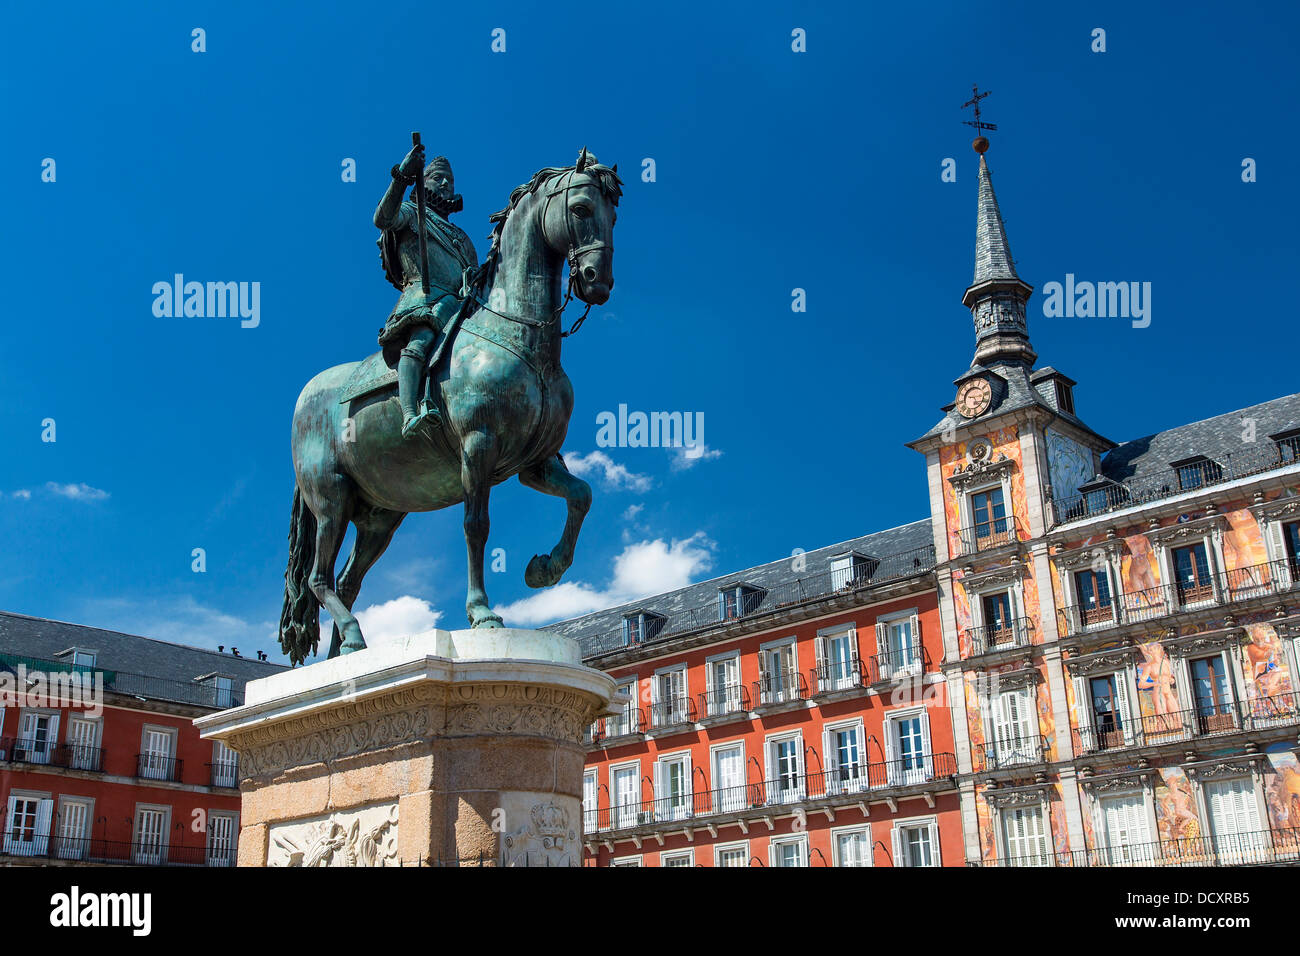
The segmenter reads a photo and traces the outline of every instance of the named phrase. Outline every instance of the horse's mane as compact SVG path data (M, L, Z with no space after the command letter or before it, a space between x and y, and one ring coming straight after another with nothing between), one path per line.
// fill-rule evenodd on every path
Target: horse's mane
M525 183L517 187L511 192L507 206L489 216L489 222L496 224L490 234L491 244L471 290L476 296L481 295L491 284L499 260L500 240L505 223L513 211L524 198L534 193L545 184L566 173L576 171L576 164L565 167L545 167L539 170ZM622 194L622 180L617 176L616 167L608 167L592 161L582 170L593 177L603 196L616 206Z

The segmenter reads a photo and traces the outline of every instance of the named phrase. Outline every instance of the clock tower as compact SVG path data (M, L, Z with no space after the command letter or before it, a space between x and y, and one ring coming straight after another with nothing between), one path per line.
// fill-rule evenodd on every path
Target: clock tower
M944 417L910 446L926 456L940 611L945 648L944 675L954 724L967 861L976 864L996 851L1002 833L1015 832L1011 816L1051 821L1053 833L1083 838L1079 800L1064 799L1056 784L1044 785L1031 773L1005 768L990 776L989 754L1000 735L1030 741L1031 746L1050 748L1052 759L1069 759L1071 740L1053 729L1071 727L1057 631L1058 585L1053 581L1046 537L1057 521L1052 502L1075 494L1099 472L1101 455L1114 446L1076 416L1072 380L1052 367L1035 368L1037 356L1029 337L1027 307L1034 288L1018 276L986 157L990 141L982 134L972 143L979 156L974 275L961 300L974 324L972 365L955 380L951 403L943 406ZM1059 787L1074 787L1063 772Z

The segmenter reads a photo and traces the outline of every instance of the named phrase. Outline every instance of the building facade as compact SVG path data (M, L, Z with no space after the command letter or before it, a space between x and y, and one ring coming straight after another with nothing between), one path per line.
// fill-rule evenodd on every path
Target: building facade
M909 446L925 456L930 519L554 626L582 642L586 661L619 679L629 698L622 714L594 726L586 771L585 858L590 865L964 865L1007 866L1226 865L1300 861L1300 714L1295 683L1300 651L1300 394L1118 444L1090 429L1076 409L1073 380L1052 366L1037 367L1025 313L1033 289L1017 275L987 162L980 152L974 280L962 299L975 321L974 355L939 423Z
M109 631L0 612L0 798L5 809L0 865L108 864L234 866L239 825L238 756L219 743L200 740L192 718L243 702L244 682L282 670L281 665Z

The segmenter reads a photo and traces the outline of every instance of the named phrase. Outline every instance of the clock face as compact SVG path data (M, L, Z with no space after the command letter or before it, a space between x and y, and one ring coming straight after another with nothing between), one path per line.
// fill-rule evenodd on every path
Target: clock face
M975 378L964 383L959 389L956 399L956 410L966 418L973 418L985 412L991 403L992 390L988 381L982 378Z

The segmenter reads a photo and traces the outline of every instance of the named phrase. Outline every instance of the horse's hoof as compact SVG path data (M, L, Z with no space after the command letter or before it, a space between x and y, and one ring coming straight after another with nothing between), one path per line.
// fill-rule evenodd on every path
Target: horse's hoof
M475 629L480 628L503 628L503 619L489 611L471 618L471 627Z
M367 647L358 624L352 624L343 626L344 641L341 646L340 650L342 654L346 654L365 649Z
M549 563L549 557L544 555L533 555L525 571L525 584L532 588L542 588L554 583L551 577Z

